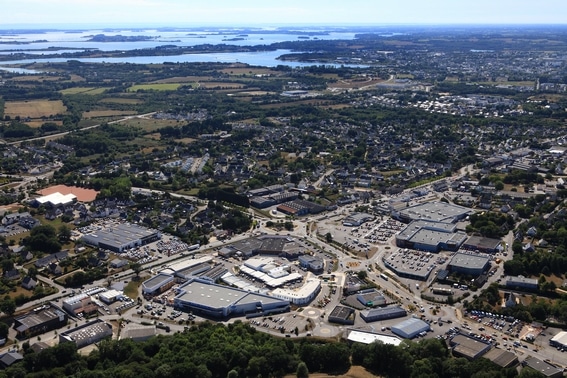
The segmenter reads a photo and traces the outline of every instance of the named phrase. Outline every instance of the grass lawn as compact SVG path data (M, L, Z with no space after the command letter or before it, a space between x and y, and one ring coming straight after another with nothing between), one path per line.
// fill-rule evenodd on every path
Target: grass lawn
M138 90L143 90L166 91L173 91L178 89L181 85L180 83L156 83L152 84L144 84L134 85L127 89L127 91L132 92L134 92Z
M147 276L141 276L136 280L131 280L124 288L124 294L130 298L135 300L140 296L139 292L139 288L144 281L149 277Z

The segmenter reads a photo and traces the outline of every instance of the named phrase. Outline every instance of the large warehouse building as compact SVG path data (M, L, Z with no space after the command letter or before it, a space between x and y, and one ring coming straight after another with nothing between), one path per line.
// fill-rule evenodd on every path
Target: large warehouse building
M174 299L174 308L186 312L191 312L215 319L225 319L230 317L247 315L248 314L261 314L266 315L287 312L290 308L290 303L286 301L267 295L252 293L222 285L217 285L205 280L197 279L191 279L179 288L179 293Z
M391 307L377 308L373 309L360 311L360 317L367 323L384 320L404 317L408 314L404 309L398 306L393 306Z
M474 276L479 276L489 268L490 264L490 257L474 254L456 253L452 258L448 265L448 269L453 272Z
M408 339L412 339L418 335L424 332L428 332L430 329L430 325L426 322L420 319L411 317L399 323L392 327L391 326L391 331L398 336Z
M103 249L106 249L115 252L120 253L132 248L138 247L160 239L162 234L158 231L148 229L134 224L126 223L115 223L108 227L100 229L85 235L81 238L86 244Z
M432 252L438 252L442 250L447 250L454 251L458 250L467 238L466 233L456 230L456 224L431 221L427 220L418 220L410 223L406 228L396 235L396 245L403 248L408 248Z
M550 340L550 345L557 348L567 349L567 332L563 331L561 332L560 332L551 339Z
M21 316L14 318L14 328L16 329L18 337L23 337L28 338L37 335L45 333L49 331L63 327L67 324L67 314L59 308L53 305L44 305L33 310Z
M59 343L68 342L74 342L77 346L78 349L97 342L105 338L113 336L112 326L108 323L107 323L102 320L98 319L62 333L59 336Z
M491 348L491 344L486 343L470 337L460 334L459 334L450 339L450 345L452 348L454 356L461 356L466 358L470 360L474 360L482 356L488 352Z
M426 220L436 222L455 223L466 218L466 217L474 212L468 208L443 202L429 202L407 207L402 207L397 209L392 212L392 217L405 223L409 223L416 220Z

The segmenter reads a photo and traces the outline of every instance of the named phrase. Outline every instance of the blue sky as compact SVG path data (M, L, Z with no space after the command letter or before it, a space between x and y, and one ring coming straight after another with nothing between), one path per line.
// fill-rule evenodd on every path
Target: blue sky
M40 26L51 25L75 27L81 25L125 25L186 26L222 25L235 26L313 24L338 25L370 24L374 25L397 24L567 24L567 0L475 0L471 1L455 0L287 0L283 1L263 0L55 0L5 0L2 5L2 16L0 20L0 28L20 26Z

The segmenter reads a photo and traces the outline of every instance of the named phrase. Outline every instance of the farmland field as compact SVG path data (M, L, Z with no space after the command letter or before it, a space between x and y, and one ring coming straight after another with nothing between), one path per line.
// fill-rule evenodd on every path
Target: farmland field
M13 118L17 116L24 118L28 117L33 119L43 117L43 116L47 117L58 114L63 114L67 110L62 101L58 100L54 101L44 100L31 100L27 101L7 101L5 104L5 115L9 116Z
M61 94L65 95L82 94L95 95L103 93L106 89L107 88L89 87L73 87L75 88L71 88L65 89L60 91Z
M181 85L180 83L156 83L152 84L144 84L134 85L129 88L128 89L129 92L134 92L138 90L143 90L166 91L173 91L178 89Z
M144 102L143 100L136 98L128 98L115 97L111 98L105 98L99 101L102 103L127 104L140 104Z
M104 117L121 116L136 115L137 113L136 111L132 111L110 110L91 110L91 111L83 113L83 118L91 118Z

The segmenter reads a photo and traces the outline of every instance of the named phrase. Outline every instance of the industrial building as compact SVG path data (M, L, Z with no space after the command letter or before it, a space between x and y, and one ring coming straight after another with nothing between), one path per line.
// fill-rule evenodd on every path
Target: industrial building
M462 334L456 334L450 341L450 345L455 356L464 357L470 360L476 359L484 355L491 349L491 344L483 342L474 338L469 337Z
M386 299L382 293L375 289L367 289L359 291L355 298L364 306L371 307L383 306L387 303Z
M365 344L370 344L374 342L379 341L385 344L396 346L401 344L402 340L396 337L380 334L362 330L349 330L347 338L350 341L357 342Z
M558 378L563 377L563 370L551 364L532 356L527 356L522 363L523 368L530 368L542 374L546 377L553 378Z
M489 257L476 254L456 253L452 258L448 265L448 269L452 272L468 275L474 276L478 276L487 270L490 266L490 259Z
M563 348L567 349L567 332L563 331L561 331L551 339L550 340L550 345L557 348Z
M413 338L430 330L430 325L426 322L420 319L411 317L391 327L391 331L398 336L408 339L413 339Z
M532 279L521 276L510 276L505 280L505 284L507 288L524 290L537 291L538 289L538 279Z
M469 215L473 213L471 209L464 207L443 202L429 202L418 204L413 206L396 208L392 212L392 217L406 223L418 220L425 220L437 222L454 223L464 219Z
M120 340L126 339L130 339L136 342L140 342L145 341L157 334L157 330L155 325L150 325L146 326L138 324L133 323L129 323L121 330L120 335Z
M174 299L174 308L182 311L189 312L216 319L225 319L231 317L252 314L266 315L287 312L290 308L289 302L271 296L260 294L247 292L242 290L221 285L214 284L205 280L193 278L179 288L178 294Z
M328 316L328 322L346 325L353 325L355 320L356 313L354 309L348 307L342 306L336 306Z
M122 291L114 290L107 290L109 291L102 292L99 294L99 299L103 302L107 304L110 304L123 297L123 293Z
M104 320L97 319L68 331L64 332L59 335L59 343L68 342L74 342L77 346L78 349L90 345L108 337L112 337L113 332L110 324L103 321Z
M115 223L82 236L81 240L87 244L96 247L109 250L114 252L121 253L129 249L138 247L161 239L161 233L155 230L151 230L134 224L126 223Z
M406 228L396 235L396 244L398 247L415 249L432 252L438 252L442 250L457 251L468 237L465 232L456 230L456 225L451 223L447 223L424 220L418 220L410 223Z
M27 338L45 333L62 327L66 325L68 319L67 314L55 305L44 305L33 310L21 316L14 318L14 328L17 332L17 338Z
M502 242L500 239L496 239L477 236L470 236L462 246L463 249L485 253L493 254L498 252L502 247Z
M511 368L519 364L518 358L515 354L506 350L497 348L493 348L484 355L483 357L488 359L497 365L503 368Z
M398 306L392 306L390 307L378 308L367 310L360 311L360 316L364 321L368 323L372 322L405 317L408 313L402 308Z
M154 296L162 293L170 288L174 285L174 276L170 274L161 273L147 280L142 283L142 295Z

